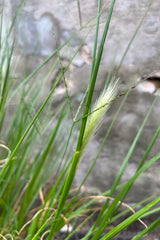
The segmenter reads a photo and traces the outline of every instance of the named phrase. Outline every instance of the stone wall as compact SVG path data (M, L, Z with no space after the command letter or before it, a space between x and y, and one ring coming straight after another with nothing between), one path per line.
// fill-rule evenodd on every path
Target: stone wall
M89 26L94 24L97 10L97 0L80 0L80 4L81 16L79 16L77 1L73 0L27 0L24 5L22 13L17 20L17 25L15 32L17 47L17 57L23 60L17 74L19 75L25 60L27 69L27 74L33 71L35 67L39 64L59 46L75 33L78 32L76 36L70 43L65 50L60 52L64 65L68 62L89 30ZM110 187L139 128L154 98L152 94L142 91L143 88L136 87L130 94L119 116L108 140L105 145L95 166L92 173L89 177L86 185L90 187L97 187L98 189L105 190ZM124 87L130 82L144 75L155 71L159 71L160 57L159 38L160 40L160 15L159 17L160 6L159 1L153 1L140 29L137 34L124 60L119 73L120 80ZM147 9L151 1L147 0L137 0L133 1L129 0L117 0L115 6L113 15L108 35L103 54L102 63L98 77L98 81L96 87L97 92L99 92L114 61L115 67L119 64L132 36L135 32ZM83 93L88 84L91 67L91 59L94 40L95 28L94 26L84 43L83 47L74 60L70 70L71 92L73 95L78 92ZM126 181L133 175L155 131L159 124L159 109L160 99L158 99L150 118L138 142L127 169L126 173L122 179ZM107 115L101 128L95 137L89 145L76 176L75 183L77 186L81 181L85 174L97 152L106 131L120 103L120 100L114 103ZM159 177L160 168L157 162L138 180L129 197L130 201L137 201L143 198L159 191ZM101 5L102 9L101 21L98 41L100 42L107 16L109 11L110 1L103 0ZM18 0L8 0L6 3L9 9L6 13L6 22L11 22L19 2ZM154 156L159 150L159 139L151 152L150 157ZM47 93L49 90L54 76L51 76L47 86ZM80 31L81 25L86 26Z
M27 55L34 54L42 56L48 56L56 48L55 37L58 45L59 45L75 32L80 29L80 22L77 1L53 0L40 1L32 0L28 0L24 5L20 23L18 25L18 43L21 51L25 50ZM103 58L103 63L108 67L112 62L116 53L116 64L118 64L130 40L142 18L147 10L150 0L144 1L127 1L117 0L114 11L107 40L104 51ZM160 33L159 29L160 25L159 9L160 7L158 1L151 1L153 2L141 27L124 61L124 65L132 67L140 74L155 70L159 67L159 43ZM82 24L85 25L92 19L91 23L95 22L97 7L97 0L91 1L86 1L80 0L81 20ZM111 1L104 1L102 3L102 11L100 28L99 39L101 38L105 22L108 14ZM80 42L88 31L88 27L82 31L80 31L78 35L71 43L72 47L78 46ZM95 30L94 28L86 40L86 43L92 51ZM12 17L13 17L19 1L15 0L10 2ZM52 35L54 31L55 36Z

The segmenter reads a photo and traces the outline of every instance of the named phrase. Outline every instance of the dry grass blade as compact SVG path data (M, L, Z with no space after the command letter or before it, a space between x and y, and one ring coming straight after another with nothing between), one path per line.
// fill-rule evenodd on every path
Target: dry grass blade
M100 196L89 196L82 199L79 201L82 201L89 198L90 199L101 199L99 198L104 199L108 199L112 201L113 201L116 199L108 196L104 196L98 195ZM131 210L134 215L135 211L135 210L127 204L123 202L119 201L118 202L118 203ZM148 227L139 217L138 220L145 228L149 228Z

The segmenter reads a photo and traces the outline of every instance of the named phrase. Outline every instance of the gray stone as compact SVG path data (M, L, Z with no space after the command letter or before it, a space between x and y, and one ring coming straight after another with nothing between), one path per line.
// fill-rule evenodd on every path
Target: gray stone
M21 52L21 54L29 55L33 55L48 56L58 47L60 35L60 30L58 21L56 21L51 14L47 13L44 13L39 20L37 20L30 14L24 14L24 15L18 24L18 33L17 31L18 44L20 48Z
M91 25L95 24L97 8L97 0L80 0L81 16L79 16L77 1L73 0L39 0L27 0L22 13L22 18L18 25L17 40L19 49L17 54L20 58L20 65L17 76L22 80L22 74L18 74L23 67L25 58L27 69L27 74L31 73L35 68L61 44L70 38L77 31L77 35L64 50L60 51L63 66L67 66L68 62L73 56L81 41L87 34ZM149 85L146 81L143 85L139 84L129 95L123 108L119 115L107 141L86 183L87 188L96 187L103 191L110 188L134 139L154 98L153 91L154 93L153 85ZM123 62L118 75L120 78L120 83L125 91L136 79L140 79L144 75L159 70L160 56L159 40L160 38L160 19L159 15L160 7L159 1L153 1L140 29L137 34ZM116 2L102 58L102 64L99 71L95 91L94 99L96 99L103 87L104 83L112 65L118 66L127 47L141 20L147 10L150 0L138 0L134 1L124 0L120 0ZM71 97L78 94L77 101L79 102L88 86L91 68L91 58L95 34L95 26L85 41L85 45L89 50L85 55L82 50L78 54L65 77L69 87L69 93ZM159 125L160 103L159 97L147 122L129 162L121 182L128 181L134 174L151 140L154 133ZM89 144L77 172L74 184L79 185L84 177L98 150L106 132L120 104L122 97L113 103L96 135ZM128 197L129 202L139 201L155 193L159 192L159 176L160 168L157 160L136 182ZM102 9L98 39L98 43L100 43L109 9L111 1L103 0L101 5ZM60 63L51 73L43 91L42 101L47 95L53 84L57 70L61 68ZM159 138L158 138L148 158L149 159L159 152ZM8 17L9 21L14 14L19 0L12 1L8 0L13 10ZM57 90L57 101L61 101L64 96L64 89L61 85ZM55 58L40 71L41 76L51 68ZM84 28L79 31L81 27L80 17ZM26 57L22 56L25 51ZM38 75L36 79L41 79Z

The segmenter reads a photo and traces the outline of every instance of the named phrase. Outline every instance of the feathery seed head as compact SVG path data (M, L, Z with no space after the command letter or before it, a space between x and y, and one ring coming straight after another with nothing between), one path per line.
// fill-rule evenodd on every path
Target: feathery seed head
M96 102L91 112L91 115L88 117L86 127L84 134L82 148L82 152L93 135L97 129L100 125L103 119L106 112L109 108L111 104L111 101L115 98L118 91L118 86L117 88L118 82L118 80L115 81L110 83L105 91L103 91L99 98Z

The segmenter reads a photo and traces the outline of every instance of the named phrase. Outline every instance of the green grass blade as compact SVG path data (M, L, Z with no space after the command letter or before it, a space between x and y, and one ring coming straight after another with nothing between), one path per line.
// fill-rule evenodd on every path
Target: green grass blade
M157 138L160 132L160 126L159 126L156 131L147 149L143 157L142 161L141 161L139 166L138 169L138 170L142 167L146 160L151 150L154 145Z
M80 152L82 145L83 137L85 129L87 118L88 117L86 117L82 119L81 127L78 140L76 151L72 159L72 164L67 176L67 177L63 191L55 216L49 235L48 240L51 240L53 236L53 234L56 228L57 220L59 218L66 200L68 196L69 191L71 187L75 174L80 157ZM115 1L113 0L111 4L111 5L108 17L100 45L98 50L97 57L94 69L93 70L93 75L91 72L91 77L90 82L89 89L86 102L85 108L83 114L83 116L86 116L88 114L91 104L92 96L94 89L95 84L99 66L100 63L103 50L103 48L107 34L109 27L109 25L111 18Z
M1 16L0 29L0 49L2 49L2 36L3 24L4 20L3 22L4 10L4 0L3 0L2 5Z
M60 126L62 120L64 116L65 106L65 102L64 102L61 113L56 126L53 130L51 136L44 152L42 156L42 160L38 166L34 171L34 174L28 186L22 201L20 210L18 215L19 221L19 223L20 227L22 222L23 224L23 219L26 214L25 213L27 209L26 204L28 207L30 200L28 199L32 198L33 193L38 189L37 184L37 180L39 180L39 177L40 173L43 169L44 164L51 146L54 140Z
M132 240L139 240L140 239L147 234L152 231L160 225L160 217L158 218L149 226L147 226L149 227L145 229L140 233L134 237L133 236Z
M91 172L103 148L105 143L106 143L107 140L113 126L123 106L128 96L129 92L125 95L125 96L116 113L112 121L104 138L101 144L97 154L88 170L86 175L82 182L83 183L81 183L79 188L75 194L75 199L79 193L82 186L83 186ZM97 219L94 224L95 227L99 221L99 219ZM69 204L68 209L72 204L72 200ZM101 215L99 216L100 218L101 220ZM73 200L74 202L74 197Z
M127 227L132 223L137 220L145 213L153 207L160 202L160 197L157 198L157 199L153 201L137 212L131 216L129 217L121 223L118 225L116 227L103 237L102 236L101 240L107 240L112 239L112 237L116 236L116 235ZM160 219L158 218L155 223L156 225L159 224ZM136 238L133 240L138 239L140 238Z
M105 222L108 221L109 217L113 215L112 214L118 202L121 198L127 189L132 185L142 172L143 172L148 168L156 161L160 159L160 154L157 155L146 163L146 164L142 166L140 170L138 170L134 176L130 179L126 185L118 195L110 206L108 210L108 212L105 217L102 221L104 225L102 226L106 227L107 223L106 225ZM142 209L130 217L125 220L125 224L123 226L123 223L120 224L112 230L111 231L111 232L106 235L106 238L102 239L110 239L112 238L107 238L109 235L109 237L112 236L112 237L119 233L123 229L130 225L130 224L136 220L144 214L152 207L157 204L160 200L160 197L157 198L157 199L153 201ZM102 233L100 230L100 226L97 232L101 235ZM97 234L95 234L95 236L91 239L97 239ZM138 218L135 217L138 216ZM119 225L120 227L120 228L118 227ZM114 235L111 234L115 233L114 234ZM131 219L131 223L130 221Z
M157 100L157 97L156 97L153 102L142 124L131 146L128 152L120 169L119 173L118 173L116 178L111 189L109 197L110 196L112 196L115 191L116 188L119 183L122 176L126 168L127 164L134 149L137 142L149 116L153 108L153 107ZM118 198L116 198L117 200L116 199L113 206L112 204L112 209L109 211L108 209L104 218L100 224L99 228L98 233L95 234L95 238L91 239L94 240L102 234L105 228L108 223L107 222L109 217L112 211L113 213L115 210L116 205L120 199ZM108 206L109 200L107 200L103 207L101 213L100 211L100 216L102 216L104 214L105 210ZM98 217L99 222L101 219L101 217ZM98 221L96 221L96 226L98 223ZM95 227L95 225L93 225L93 230ZM115 202L117 201L117 203ZM100 230L101 228L101 232ZM128 188L127 189L128 191Z
M81 149L83 138L84 133L87 120L87 115L88 115L91 104L92 98L93 93L96 80L100 63L103 51L103 49L105 42L109 27L113 10L115 2L115 0L112 0L111 6L109 12L105 27L101 41L98 51L96 60L95 65L93 69L93 73L91 73L91 77L90 82L88 93L85 108L83 114L84 118L82 120L80 132L78 141L76 150L77 152L81 150Z
M118 173L116 178L111 189L111 195L113 194L116 188L116 187L120 180L126 168L128 162L132 154L135 147L140 136L147 121L156 102L158 98L159 97L156 97L153 102L143 122L140 128L139 129L137 134L128 152L120 169L119 173Z
M62 78L64 74L69 68L73 60L77 54L80 48L85 40L85 37L84 39L76 51L74 55L69 62L63 73L61 75L57 80L42 105L34 117L29 125L25 131L23 135L17 144L14 150L13 150L11 155L8 161L2 170L0 174L0 178L1 178L7 167L14 156L18 150L21 144L31 128L34 124L37 119L38 119L40 115L43 111L48 102L56 88L58 84ZM42 65L41 65L37 68L36 69L33 73L26 78L23 83L22 82L16 90L17 91L20 87L24 86L22 85L28 81L31 77L32 74L32 76L37 72L38 72L41 67L54 55L52 54L51 56L44 61ZM91 28L90 30L88 33L91 31ZM54 52L54 53L55 54L57 51ZM87 34L86 38L88 36ZM12 94L12 96L11 99L13 96ZM15 92L14 93L15 95Z
M99 0L98 3L97 17L96 24L96 29L95 36L94 45L93 52L92 63L91 74L93 71L95 66L96 58L97 45L98 37L99 23L100 14L101 0Z

